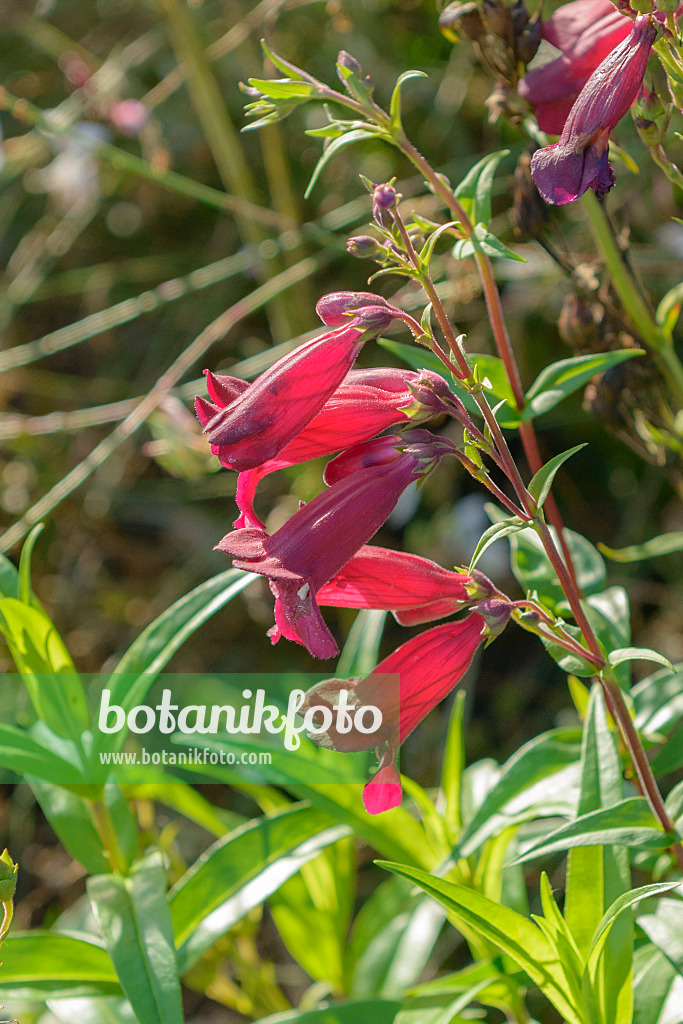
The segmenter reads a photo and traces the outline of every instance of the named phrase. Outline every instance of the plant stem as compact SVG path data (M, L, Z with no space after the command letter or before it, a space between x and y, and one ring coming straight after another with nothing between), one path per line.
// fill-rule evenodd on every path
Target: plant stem
M673 832L674 827L658 788L652 769L632 719L620 688L614 678L613 671L602 673L600 680L608 709L618 726L626 744L643 791L655 815L659 820L664 830L669 833ZM683 873L683 845L676 841L670 848L680 869Z
M121 850L111 816L102 799L88 801L98 833L105 849L105 853L109 860L113 871L118 874L127 874L127 868L125 859Z
M583 204L589 220L594 237L605 262L615 289L623 306L633 323L635 329L651 351L677 400L679 407L683 409L683 368L673 348L653 320L650 312L638 289L618 247L601 206L593 192L589 189L583 198Z

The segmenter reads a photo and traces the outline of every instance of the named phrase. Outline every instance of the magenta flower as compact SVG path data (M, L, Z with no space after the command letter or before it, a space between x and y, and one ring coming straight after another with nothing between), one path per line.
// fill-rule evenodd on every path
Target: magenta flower
M329 487L302 508L272 537L259 528L239 529L223 538L216 548L233 556L235 567L267 576L275 597L275 627L268 632L275 643L281 635L304 645L314 657L328 658L338 654L338 648L322 617L315 595L375 533L388 517L404 489L431 470L441 457L455 450L455 445L422 429L380 438L383 456L380 461L376 442L367 442L352 449L361 464L364 450L371 446L370 465L341 476Z
M364 342L377 334L395 318L397 312L378 296L376 305L358 307L345 316L346 323L300 346L279 360L246 388L244 382L228 383L233 378L221 378L226 400L223 407L207 420L212 406L203 399L197 399L197 413L211 444L221 448L224 463L237 470L252 469L273 458L308 425L337 388L352 366Z
M407 626L416 625L449 616L491 593L493 589L484 576L477 573L475 577L445 569L429 559L410 553L378 547L365 546L360 549L335 576L318 591L316 598L319 605L324 606L383 609L392 611L398 622Z
M378 732L360 733L354 729L342 734L333 724L326 732L311 733L311 739L319 745L345 752L382 748L379 770L363 790L363 803L370 814L379 813L401 803L401 790L396 765L398 747L425 717L462 679L476 651L488 636L486 617L474 611L463 619L431 628L403 644L381 662L373 672L363 679L330 679L315 685L308 691L301 713L314 706L336 707L340 690L350 691L353 706L373 705L382 712L382 724Z
M609 136L612 130L629 109L640 91L650 51L658 30L648 15L636 19L631 32L608 56L590 77L573 106L563 129L559 142L537 151L531 159L531 173L541 195L547 203L562 204L575 200L591 188L600 196L606 194L614 183L614 175L608 159Z
M378 368L363 370L351 370L321 410L299 434L274 458L253 469L239 473L236 500L241 514L234 524L235 528L250 526L264 527L252 508L258 482L266 475L282 468L334 453L367 440L384 430L400 423L420 423L449 410L453 397L445 381L436 374L425 370L418 372L403 369ZM211 446L222 463L226 464L222 446Z
M574 0L558 9L542 26L542 37L561 51L561 55L539 68L528 71L519 86L519 93L531 103L535 110L539 126L545 132L559 135L562 131L573 104L589 78L611 51L628 36L633 22L619 11L610 0Z

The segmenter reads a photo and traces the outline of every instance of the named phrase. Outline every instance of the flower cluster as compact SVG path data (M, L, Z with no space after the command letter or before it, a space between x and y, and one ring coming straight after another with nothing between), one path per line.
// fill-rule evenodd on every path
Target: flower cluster
M423 423L445 414L461 418L463 408L442 377L432 372L382 368L356 370L352 367L363 345L395 320L411 320L405 313L375 294L341 292L321 298L316 311L330 330L292 350L252 383L206 371L209 399L196 398L197 416L222 466L239 472L236 497L240 513L234 528L216 547L232 557L234 567L266 576L275 599L275 624L268 633L274 643L282 637L300 643L316 658L333 658L339 649L321 613L321 606L387 609L406 627L440 619L480 602L466 619L430 629L400 647L358 686L359 696L370 692L384 714L379 771L366 789L365 806L374 813L401 801L395 757L401 741L461 678L480 643L498 629L500 614L492 614L492 604L507 604L494 598L493 586L482 575L450 571L416 555L367 546L408 486L424 479L445 456L459 454L455 443L424 428ZM323 491L302 507L272 536L254 510L255 489L263 476L284 467L326 455L336 455L325 468ZM374 683L388 673L401 678L392 695Z

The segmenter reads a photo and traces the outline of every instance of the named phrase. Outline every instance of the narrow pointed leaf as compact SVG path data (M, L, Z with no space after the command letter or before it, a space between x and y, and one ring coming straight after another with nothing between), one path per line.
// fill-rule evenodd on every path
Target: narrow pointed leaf
M529 492L536 501L538 508L542 507L550 491L555 476L561 465L577 452L587 445L580 444L556 456L543 466L533 477L528 486Z

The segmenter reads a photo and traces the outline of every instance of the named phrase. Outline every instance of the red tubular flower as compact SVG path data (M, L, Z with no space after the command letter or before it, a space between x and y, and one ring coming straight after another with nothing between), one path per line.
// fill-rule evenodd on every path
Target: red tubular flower
M363 679L331 679L317 684L308 691L300 713L317 706L336 709L340 690L350 691L349 704L356 708L366 705L377 707L383 716L379 731L363 734L352 728L347 732L339 732L334 724L325 732L311 733L311 739L319 745L346 752L384 746L378 772L364 788L363 801L369 813L381 813L400 802L400 783L395 765L398 747L435 706L455 687L467 670L477 649L489 633L485 615L473 611L463 619L434 627L409 640L382 661L372 673Z
M364 546L360 549L335 576L318 591L316 599L320 606L385 609L391 611L402 625L415 625L449 616L492 592L484 577L477 573L477 578L445 569L429 559L414 554L377 547Z
M629 34L633 22L619 11L610 0L575 0L558 9L542 26L542 37L561 51L561 55L539 68L528 71L519 86L519 93L531 103L535 110L539 126L543 131L553 134L561 133L573 105L583 87L600 64Z
M275 597L275 628L268 632L275 643L281 635L304 645L314 657L328 658L338 654L338 648L320 613L315 594L372 536L386 520L404 489L412 482L428 473L442 456L454 450L453 444L422 429L381 438L384 455L382 465L372 464L345 475L303 507L272 537L257 528L239 529L223 538L216 548L233 556L235 567L262 574L268 578ZM353 449L362 464L362 451L375 442L368 442Z
M276 457L265 462L257 468L240 473L237 484L236 501L241 514L234 524L235 528L250 526L264 527L252 508L258 482L266 475L282 468L334 453L367 440L389 427L406 422L418 423L448 411L452 396L447 384L439 375L425 370L418 372L403 369L377 368L364 370L351 370L320 412ZM222 446L213 446L214 452L225 466Z
M300 346L280 359L250 385L228 384L233 378L223 378L227 402L207 421L212 406L203 399L197 400L197 413L212 445L221 446L224 463L237 470L252 469L273 458L308 425L337 388L352 366L364 342L378 333L399 314L380 297L374 297L375 305L365 305L344 316L344 324ZM235 395L229 397L231 387Z
M539 192L545 201L552 204L562 204L575 200L591 188L601 197L614 185L614 176L608 160L609 134L634 102L641 88L649 54L658 29L648 15L636 19L630 35L612 51L591 76L571 109L558 143L539 150L532 157L531 172Z

